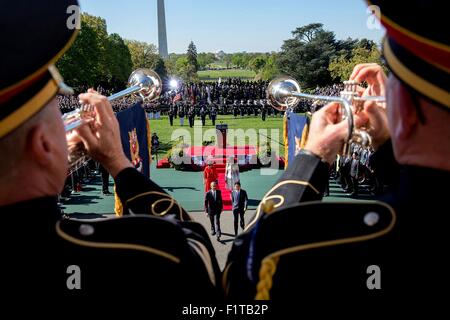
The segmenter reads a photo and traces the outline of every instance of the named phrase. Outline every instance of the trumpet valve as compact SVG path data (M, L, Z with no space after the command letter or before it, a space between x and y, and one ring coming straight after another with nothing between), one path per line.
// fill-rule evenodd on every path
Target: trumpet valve
M357 99L359 96L357 89L359 85L359 83L355 81L351 80L343 82L344 86L344 90L340 92L340 96L345 99L349 101L352 106L353 106L355 113L357 113L362 110L363 106L363 102Z
M353 101L354 98L359 96L357 90L359 83L355 81L345 81L343 82L344 86L344 90L342 92L341 90L340 96L349 100L349 101Z

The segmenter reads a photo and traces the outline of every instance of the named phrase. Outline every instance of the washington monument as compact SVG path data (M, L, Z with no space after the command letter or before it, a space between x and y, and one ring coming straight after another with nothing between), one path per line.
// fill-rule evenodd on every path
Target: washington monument
M166 30L165 9L164 0L159 0L157 1L158 13L158 37L159 55L163 58L167 58L168 56L167 34Z

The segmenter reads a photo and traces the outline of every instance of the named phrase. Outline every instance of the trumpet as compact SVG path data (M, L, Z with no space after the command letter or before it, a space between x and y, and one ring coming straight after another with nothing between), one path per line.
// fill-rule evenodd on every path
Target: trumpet
M353 112L357 113L362 110L364 101L373 101L379 103L385 102L385 97L381 96L359 96L357 91L358 83L354 81L344 81L344 89L339 96L325 96L302 93L299 83L293 78L285 76L272 80L269 85L266 92L268 100L272 107L280 111L290 110L300 103L302 98L310 99L318 101L336 102L342 105L342 119L347 121L348 125L348 136L342 152L343 155L348 154L350 150L349 146L353 143L361 146L367 149L372 143L370 135L362 127L361 129L355 128L354 121Z
M135 95L143 101L152 101L158 98L162 91L162 81L158 74L152 70L142 68L134 71L130 76L128 80L128 88L112 95L107 98L110 102L120 98L131 95ZM65 129L67 135L75 129L95 119L95 111L93 106L83 105L73 111L65 114L62 117ZM83 147L79 143L78 145L69 147L68 159L69 163L69 175L84 165L89 159Z

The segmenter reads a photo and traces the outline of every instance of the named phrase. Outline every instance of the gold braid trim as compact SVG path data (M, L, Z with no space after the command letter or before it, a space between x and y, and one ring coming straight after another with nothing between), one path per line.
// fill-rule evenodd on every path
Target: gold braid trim
M270 293L273 283L273 275L275 274L280 256L320 248L334 246L353 243L366 241L378 238L387 234L393 229L397 221L397 217L394 209L387 204L380 202L372 202L383 206L388 209L391 216L391 222L387 227L377 232L364 235L347 238L323 241L320 242L303 244L279 250L268 255L262 261L259 274L260 279L256 287L257 292L254 300L270 300Z
M247 225L244 231L247 231L257 222L261 215L261 212L263 208L263 204L269 199L277 198L280 199L280 203L274 204L274 209L280 207L284 201L284 197L281 195L269 195L273 192L280 187L289 184L298 185L302 185L311 188L316 194L320 194L317 188L315 188L312 184L307 181L301 180L285 180L278 183L269 190L263 198L257 208L255 216L251 222Z
M260 279L257 285L257 292L254 300L270 300L270 291L272 287L273 283L273 275L275 274L279 260L280 256L269 256L264 258L262 262L259 274Z

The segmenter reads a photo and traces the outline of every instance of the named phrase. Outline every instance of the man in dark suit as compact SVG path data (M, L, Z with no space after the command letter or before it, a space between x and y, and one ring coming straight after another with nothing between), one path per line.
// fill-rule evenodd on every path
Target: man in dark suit
M220 221L220 215L223 209L223 205L221 191L217 189L217 183L212 181L211 185L211 189L205 195L205 211L208 215L210 219L211 225L211 233L213 236L216 235L216 228L217 230L217 240L220 241L221 234Z
M232 191L231 198L233 210L234 220L234 226L235 236L238 232L238 221L240 215L240 225L243 230L245 226L244 215L247 209L248 199L247 192L241 188L240 182L236 182L234 185L234 190Z
M170 123L170 126L173 126L174 112L173 106L172 108L171 106L168 112L169 119Z

